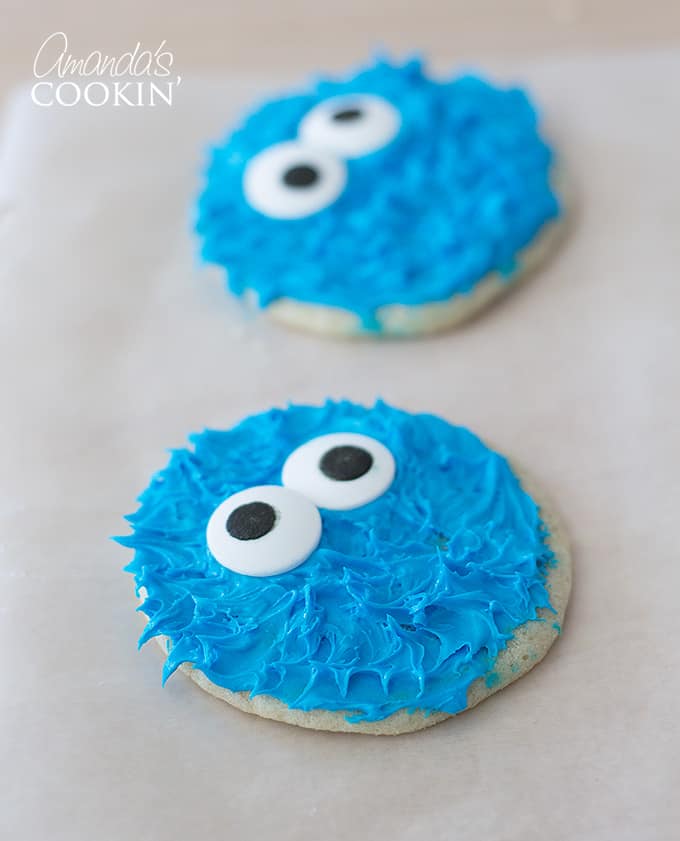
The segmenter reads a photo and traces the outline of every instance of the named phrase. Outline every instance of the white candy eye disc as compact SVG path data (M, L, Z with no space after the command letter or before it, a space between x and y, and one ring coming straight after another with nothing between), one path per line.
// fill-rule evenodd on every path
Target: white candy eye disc
M303 563L315 549L321 537L322 525L319 511L310 501L294 491L280 486L265 485L246 489L230 496L217 507L211 516L206 529L207 544L211 553L220 564L235 572L251 576L262 577L286 572Z
M354 433L334 433L315 438L296 449L286 460L282 473L283 485L297 491L321 508L340 510L348 510L367 504L381 495L392 483L395 472L395 461L390 451L382 444L371 437Z
M398 133L401 123L401 115L393 105L381 97L365 94L336 96L321 103L308 112L301 122L298 130L300 138L311 146L329 149L347 159L360 157L386 146Z
M267 216L279 219L294 219L306 217L323 209L333 203L343 191L347 178L346 164L331 152L309 147L296 141L290 141L273 145L261 152L248 162L243 177L243 187L245 198L254 209Z

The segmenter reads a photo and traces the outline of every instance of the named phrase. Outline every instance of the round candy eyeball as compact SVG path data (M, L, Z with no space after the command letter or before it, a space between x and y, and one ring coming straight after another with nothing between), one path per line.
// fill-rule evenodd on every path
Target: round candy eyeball
M395 460L390 451L381 443L372 437L355 433L333 433L314 438L293 451L284 464L282 474L283 485L297 491L321 508L339 510L350 510L366 504L381 496L391 485L395 474Z
M218 506L212 514L206 529L206 538L209 551L218 563L234 572L255 577L264 577L286 572L302 564L319 544L322 528L321 517L314 504L295 491L281 486L265 485L252 487L231 495Z
M349 159L361 157L386 146L398 133L401 125L401 114L390 102L379 96L364 94L356 94L333 97L320 103L306 114L299 126L299 136L303 141L312 146L330 150L343 157Z
M331 152L323 149L311 148L297 141L288 141L270 146L251 159L245 169L243 177L243 189L246 200L254 209L266 216L278 219L300 219L311 215L331 205L343 192L347 178L346 163Z

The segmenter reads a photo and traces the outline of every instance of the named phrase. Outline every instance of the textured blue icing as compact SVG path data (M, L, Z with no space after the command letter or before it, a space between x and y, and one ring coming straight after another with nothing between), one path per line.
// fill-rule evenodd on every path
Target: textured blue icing
M128 569L148 595L141 609L150 618L139 644L160 633L171 639L164 680L183 662L193 663L213 682L228 689L270 694L293 708L351 711L350 720L378 720L402 708L455 713L465 708L468 685L478 677L487 674L515 628L537 617L536 609L550 606L544 583L548 566L554 562L535 503L521 488L507 462L467 430L430 415L410 415L379 402L370 410L344 401L319 407L295 406L250 417L229 431L208 430L191 438L193 448L174 450L167 468L155 475L130 520L135 533L119 540L136 551ZM295 448L319 434L345 431L371 435L389 447L398 465L395 480L381 498L352 511L322 510L323 532L319 546L303 564L288 573L256 579L231 572L212 559L206 545L205 528L212 511L227 496L252 485L280 483L282 463Z
M203 240L203 257L226 268L229 288L239 295L252 288L263 307L281 297L344 308L355 312L368 330L376 325L375 313L381 306L396 303L411 305L447 300L456 294L469 292L493 269L510 278L515 270L517 253L532 241L544 224L559 214L558 201L550 186L551 151L538 134L536 115L525 94L519 89L500 90L470 75L439 83L427 78L420 62L414 60L400 66L381 61L345 81L322 80L307 92L268 102L245 120L213 153L198 211L197 229ZM401 131L385 148L348 162L348 183L342 195L326 209L301 220L270 219L249 206L243 196L242 175L250 158L275 143L296 138L300 120L311 108L328 97L348 93L377 94L389 100L402 113Z

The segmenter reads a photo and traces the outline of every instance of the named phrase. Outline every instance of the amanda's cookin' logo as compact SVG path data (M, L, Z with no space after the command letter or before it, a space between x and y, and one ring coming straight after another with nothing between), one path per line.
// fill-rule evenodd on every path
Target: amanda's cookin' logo
M97 49L80 58L69 53L67 35L59 30L45 39L38 50L33 65L33 70L36 81L30 90L33 103L42 107L61 106L70 107L83 103L95 107L106 105L139 107L143 106L172 105L174 89L181 83L181 77L170 72L175 58L163 40L155 50L143 49L141 43L137 43L133 50L117 56L107 56Z

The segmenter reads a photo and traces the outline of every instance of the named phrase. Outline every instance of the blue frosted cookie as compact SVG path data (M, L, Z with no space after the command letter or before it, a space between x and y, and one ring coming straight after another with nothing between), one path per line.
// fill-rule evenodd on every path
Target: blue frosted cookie
M470 75L440 81L430 78L419 61L396 64L381 61L343 80L321 79L304 91L268 101L250 114L213 152L198 210L197 227L205 260L225 267L229 289L281 320L304 328L339 334L375 333L414 334L447 327L467 318L507 288L542 255L551 242L562 210L554 186L554 155L538 131L536 113L524 92L515 88L501 89Z
M296 406L252 416L228 431L208 430L192 437L190 447L174 451L167 467L154 476L130 522L134 533L119 540L136 551L130 565L148 622L140 642L157 636L167 652L164 680L181 667L203 688L242 709L310 728L392 734L422 728L462 711L524 674L544 655L560 631L569 594L571 573L567 542L557 520L528 479L470 432L433 416L408 414L380 402L371 408L330 400L322 407Z

